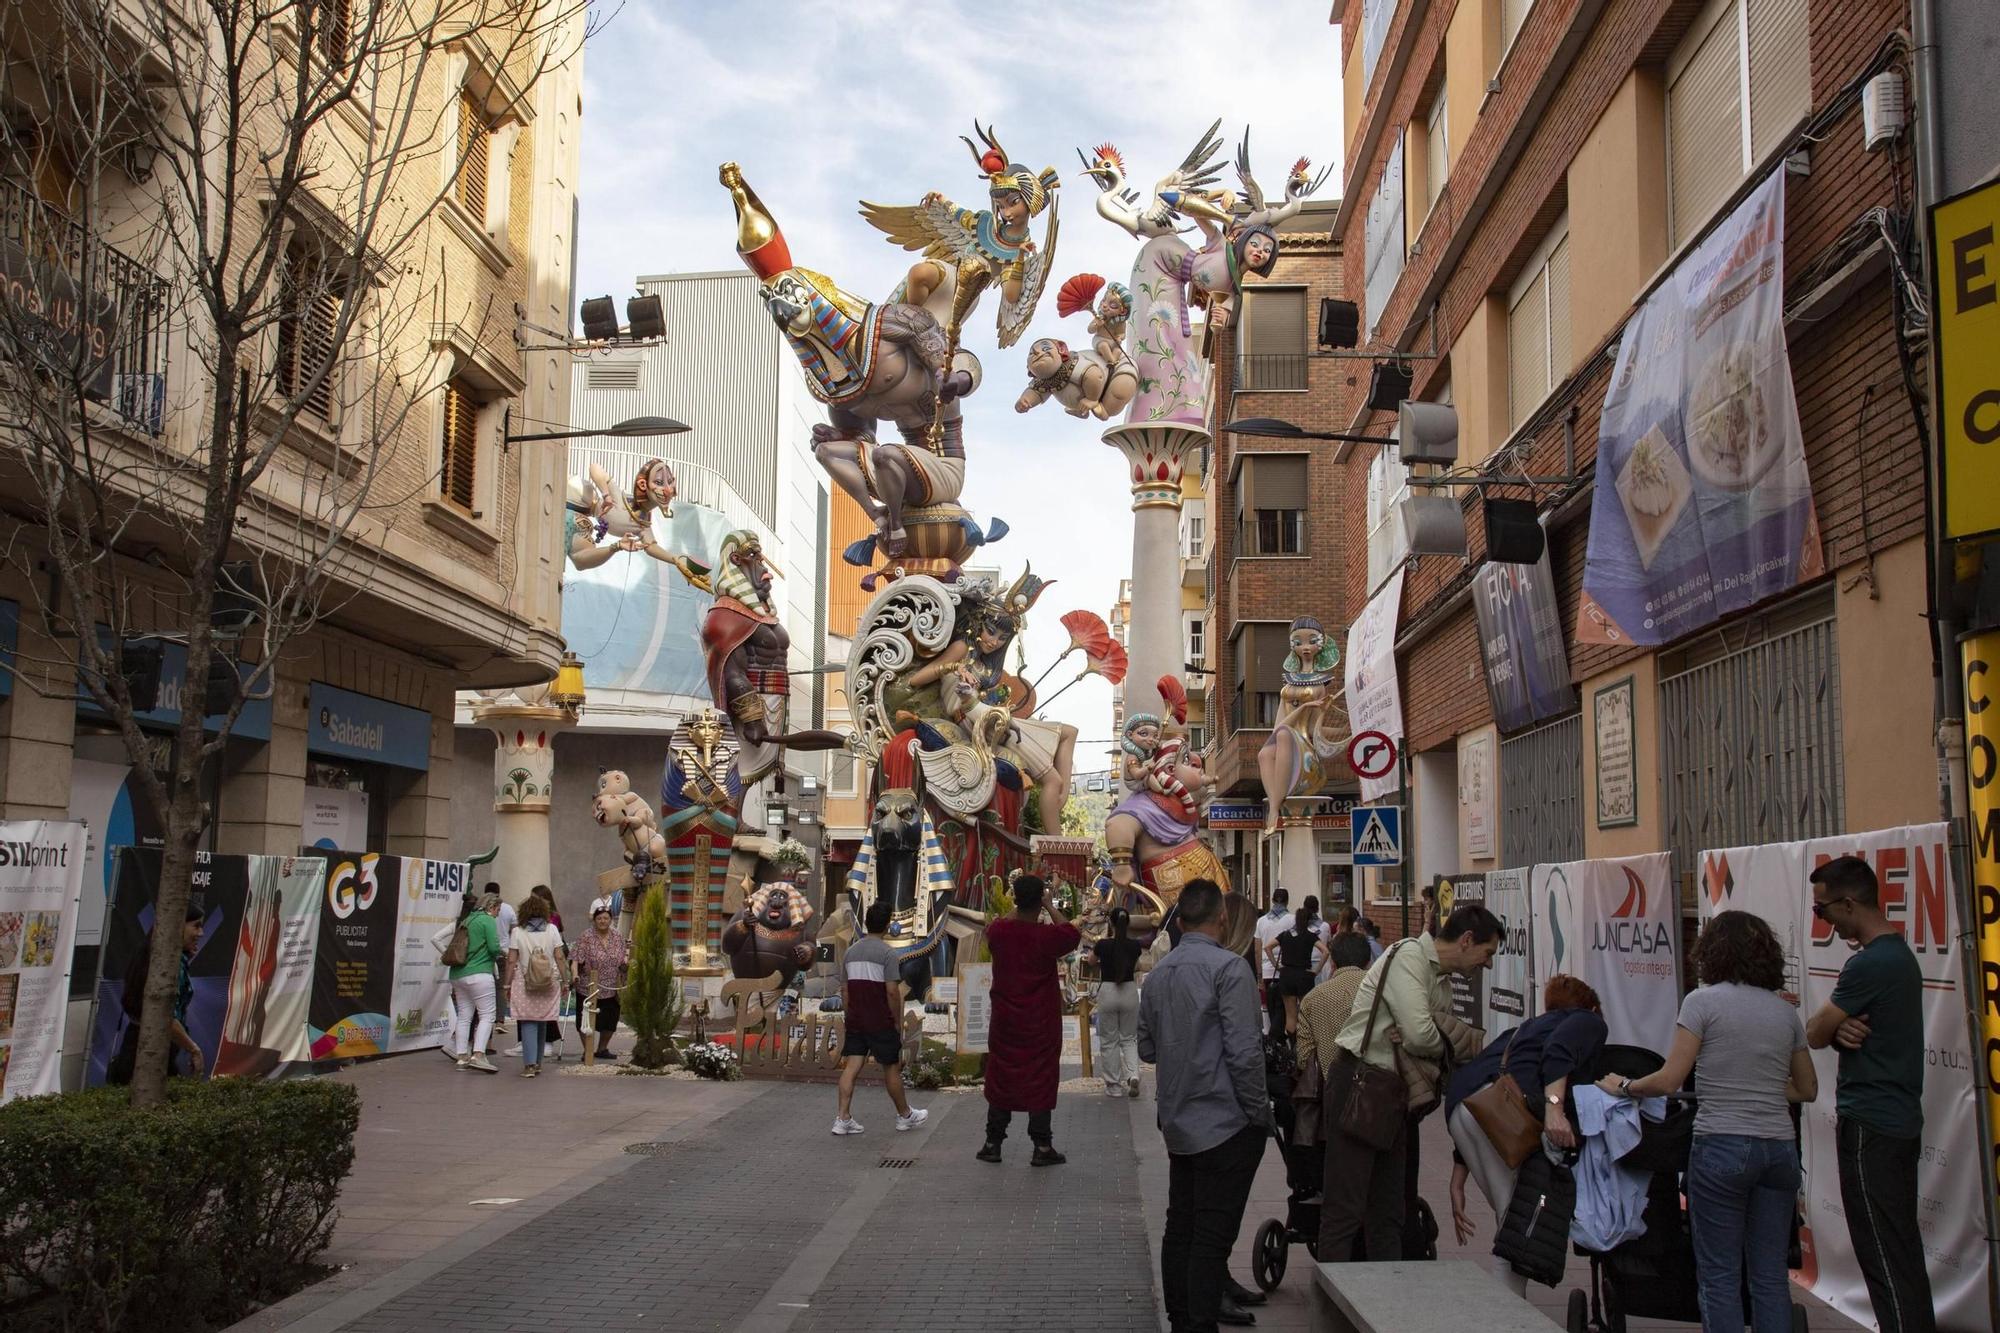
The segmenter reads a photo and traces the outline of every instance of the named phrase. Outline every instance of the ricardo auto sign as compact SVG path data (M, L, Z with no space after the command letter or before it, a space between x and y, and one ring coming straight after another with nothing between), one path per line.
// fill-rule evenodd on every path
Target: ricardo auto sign
M1936 415L1943 456L1945 533L1954 539L2000 532L2000 180L1935 204L1930 212L1933 328L1937 349L1939 406Z

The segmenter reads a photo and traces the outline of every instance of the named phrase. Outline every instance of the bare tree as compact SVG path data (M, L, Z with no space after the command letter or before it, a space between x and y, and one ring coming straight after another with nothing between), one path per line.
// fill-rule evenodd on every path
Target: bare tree
M479 206L486 148L475 120L505 116L547 72L574 58L600 15L582 0L42 0L0 18L0 475L31 510L0 551L36 591L29 606L62 659L42 666L74 675L84 696L115 724L166 834L154 930L131 1096L137 1104L163 1099L180 932L209 809L201 780L251 699L268 695L279 655L362 587L386 533L442 484L449 495L451 456L429 437L429 397L444 390L433 364L396 355L403 328L433 323L452 298L438 255L446 199L462 216ZM185 646L185 685L170 773L155 774L133 685L162 639ZM468 50L493 74L469 113L447 72ZM510 348L516 311L478 311L485 335Z

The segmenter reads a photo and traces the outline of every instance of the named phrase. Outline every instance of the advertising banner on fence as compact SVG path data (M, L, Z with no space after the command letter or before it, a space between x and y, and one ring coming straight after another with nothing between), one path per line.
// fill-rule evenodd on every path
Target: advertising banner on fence
M434 1047L445 1043L450 1020L448 970L430 941L440 930L456 921L463 894L470 883L471 866L464 862L400 859L398 874L401 887L397 926L389 1051L396 1052Z
M1432 888L1440 922L1459 906L1484 903L1486 896L1486 876L1481 873L1439 877ZM1460 1020L1474 1027L1486 1027L1485 1010L1486 973L1476 972L1469 975L1452 973L1448 978L1452 999L1452 1012Z
M59 1091L71 961L87 847L87 832L81 823L50 821L0 822L0 1102Z
M1377 730L1403 745L1404 725L1394 648L1405 572L1399 568L1385 583L1350 625L1345 666L1345 689L1352 735ZM1394 768L1384 777L1359 779L1362 800L1371 802L1400 788Z
M1746 198L1675 270L1627 322L1601 414L1593 507L1576 635L1578 643L1663 644L1825 572L1784 333L1785 172L1777 170Z
M1881 905L1918 958L1924 977L1925 1062L1923 1147L1917 1167L1918 1215L1941 1330L1989 1330L1981 1192L1986 1158L1976 1117L1974 1072L1959 954L1959 901L1950 876L1947 826L1940 823L1791 843L1704 851L1699 870L1700 909L1704 920L1724 910L1749 910L1769 922L1787 952L1787 997L1808 1017L1829 999L1851 949L1812 915L1809 875L1819 865L1844 853L1866 857L1878 875ZM1852 1246L1840 1195L1835 1128L1836 1051L1815 1052L1821 1095L1802 1115L1806 1262L1797 1279L1842 1313L1872 1326L1872 1310Z
M213 1070L220 1050L223 1021L244 916L251 858L242 855L218 856L197 852L189 900L190 908L200 914L200 932L187 963L192 992L186 1015L187 1032L201 1050L205 1068ZM88 1085L103 1083L107 1064L117 1054L128 1023L123 1004L127 983L142 978L163 859L159 848L114 847L116 890L104 928L97 1011L86 1075Z
M1539 1012L1539 987L1534 976L1529 903L1530 870L1523 868L1487 872L1485 904L1503 923L1502 948L1497 952L1486 977L1486 1034L1489 1040L1503 1034Z
M329 854L309 1019L313 1060L379 1055L388 1052L396 952L397 874L400 858L337 851Z
M306 1030L326 862L317 858L253 856L246 858L246 893L213 1072L219 1076L267 1077L290 1065L311 1059Z
M1612 1043L1640 1046L1664 1055L1670 1044L1679 1005L1679 918L1677 898L1670 888L1667 853L1534 866L1530 881L1531 940L1534 962L1531 984L1540 986L1558 972L1577 976L1598 991Z

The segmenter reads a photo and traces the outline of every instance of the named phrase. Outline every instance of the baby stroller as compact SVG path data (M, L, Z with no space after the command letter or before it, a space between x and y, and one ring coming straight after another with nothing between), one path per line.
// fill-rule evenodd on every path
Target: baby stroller
M1570 1290L1566 1314L1567 1333L1625 1333L1628 1317L1700 1323L1698 1287L1689 1219L1683 1203L1686 1175L1692 1143L1695 1105L1692 1097L1674 1097L1663 1121L1642 1120L1640 1143L1623 1160L1648 1172L1650 1179L1643 1215L1644 1233L1602 1253L1577 1245L1574 1252L1589 1261L1590 1288ZM1658 1070L1663 1063L1661 1056L1639 1047L1606 1046L1600 1056L1599 1073L1639 1079ZM1807 1311L1794 1301L1791 1313L1792 1333L1807 1333ZM1792 1267L1799 1265L1799 1221L1795 1212L1790 1244Z
M1288 1195L1285 1219L1266 1219L1256 1232L1251 1257L1253 1279L1261 1290L1269 1293L1280 1284L1286 1271L1290 1244L1303 1244L1316 1262L1325 1161L1323 1145L1301 1146L1296 1141L1292 1094L1299 1072L1292 1043L1279 1035L1264 1038L1266 1075L1280 1150L1286 1165ZM1418 1197L1407 1211L1404 1229L1404 1257L1410 1259L1436 1259L1438 1226L1427 1203ZM1360 1252L1360 1237L1356 1238L1356 1252Z

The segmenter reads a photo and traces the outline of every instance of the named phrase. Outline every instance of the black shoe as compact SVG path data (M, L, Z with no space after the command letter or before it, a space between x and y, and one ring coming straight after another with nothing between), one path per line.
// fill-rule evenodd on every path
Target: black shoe
M1266 1292L1245 1287L1226 1274L1223 1288L1224 1298L1244 1307L1261 1306L1267 1302Z
M998 1163L1002 1161L1001 1142L988 1140L976 1155L976 1159L985 1162Z
M1256 1316L1241 1304L1225 1295L1218 1310L1217 1317L1217 1324L1236 1326L1255 1326Z
M1066 1156L1057 1151L1050 1145L1035 1145L1030 1164L1034 1167L1052 1166L1066 1163Z

